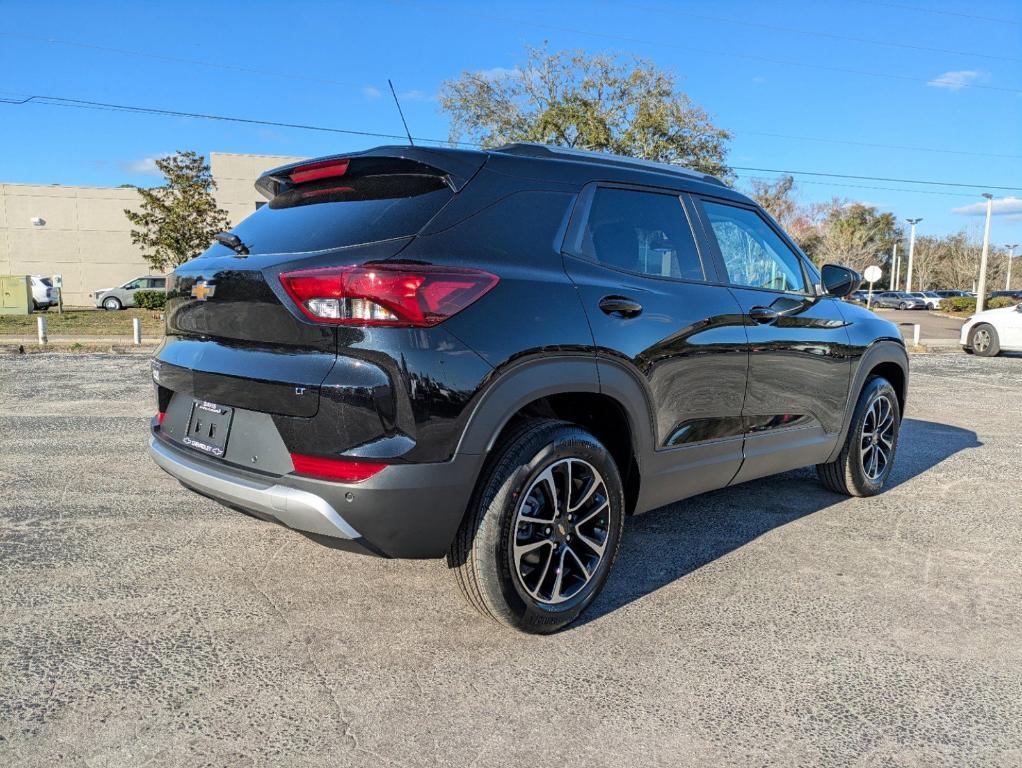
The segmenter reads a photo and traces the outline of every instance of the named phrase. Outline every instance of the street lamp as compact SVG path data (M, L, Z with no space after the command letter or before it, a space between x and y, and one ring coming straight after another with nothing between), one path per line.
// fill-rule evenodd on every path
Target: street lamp
M979 278L977 290L977 313L984 311L986 287L986 277L989 247L989 239L992 211L992 203L993 195L989 193L982 193L982 195L987 201L983 243L980 266Z
M1017 243L1013 244L1006 244L1005 246L1008 250L1007 274L1006 279L1005 289L1010 291L1011 285L1011 279L1012 263L1014 255L1014 249L1020 244Z
M923 218L905 219L911 226L908 262L907 262L905 290L909 293L911 290L913 266L914 245L916 226Z

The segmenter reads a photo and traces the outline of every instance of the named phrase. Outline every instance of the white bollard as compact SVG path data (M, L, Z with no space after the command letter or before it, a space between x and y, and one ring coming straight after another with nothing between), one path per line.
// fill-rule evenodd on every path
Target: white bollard
M41 346L48 343L46 327L46 318L41 315L37 317L38 337L38 341Z
M920 341L920 337L921 327L919 324L913 324L913 340L914 346L919 346Z
M135 345L141 345L141 324L139 318L133 318L132 322L133 324L133 339Z

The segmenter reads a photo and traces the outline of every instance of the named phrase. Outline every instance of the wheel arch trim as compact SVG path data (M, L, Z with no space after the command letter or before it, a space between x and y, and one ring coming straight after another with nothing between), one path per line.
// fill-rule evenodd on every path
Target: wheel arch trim
M828 461L833 461L844 445L860 393L867 382L867 378L874 368L883 363L893 363L901 369L904 381L902 390L899 394L902 407L907 403L909 380L909 366L908 355L903 343L892 338L880 338L871 343L861 356L852 376L844 417L838 439Z

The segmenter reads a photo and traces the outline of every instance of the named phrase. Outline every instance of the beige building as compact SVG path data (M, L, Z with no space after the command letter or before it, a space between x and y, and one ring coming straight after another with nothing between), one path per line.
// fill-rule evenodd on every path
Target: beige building
M0 274L62 275L64 303L71 306L92 306L91 292L121 284L133 278L150 274L150 268L131 241L129 223L123 213L125 208L137 205L138 194L131 188L86 187L0 183ZM216 195L219 205L227 211L232 225L237 223L255 210L262 198L254 189L255 179L266 170L301 158L281 156L233 154L212 152L210 156L212 174L217 186Z

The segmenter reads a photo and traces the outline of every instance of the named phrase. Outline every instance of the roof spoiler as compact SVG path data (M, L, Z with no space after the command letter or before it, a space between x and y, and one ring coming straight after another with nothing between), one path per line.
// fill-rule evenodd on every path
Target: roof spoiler
M292 174L296 169L313 165L320 167L330 165L333 160L338 166L357 159L391 159L419 164L443 176L450 187L456 192L461 190L481 168L488 155L484 152L443 148L429 148L409 146L382 146L361 152L349 153L307 159L265 171L255 182L255 189L268 200L296 184Z

